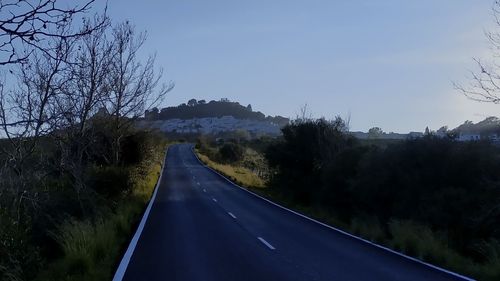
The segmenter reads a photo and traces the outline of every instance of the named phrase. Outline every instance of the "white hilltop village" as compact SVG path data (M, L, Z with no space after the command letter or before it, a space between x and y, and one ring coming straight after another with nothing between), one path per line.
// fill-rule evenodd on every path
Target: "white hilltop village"
M242 131L248 132L250 137L270 136L275 137L281 135L281 128L289 123L289 119L281 116L266 116L260 112L253 111L251 105L243 106L236 102L229 101L228 99L207 102L203 100L190 99L188 103L173 107L169 107L161 109L154 108L145 112L145 117L138 120L137 127L156 129L167 134L206 135L220 136L227 132Z
M199 134L216 135L220 133L242 130L249 132L253 136L267 135L272 136L277 136L281 134L281 125L270 121L265 121L245 119L238 119L232 116L224 116L220 117L210 117L186 119L179 119L179 118L160 120L139 120L139 127L147 127L168 133L191 134Z

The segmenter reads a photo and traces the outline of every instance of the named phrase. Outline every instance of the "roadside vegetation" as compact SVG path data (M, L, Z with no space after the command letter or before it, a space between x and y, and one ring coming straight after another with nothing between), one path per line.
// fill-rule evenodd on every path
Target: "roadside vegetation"
M431 135L380 145L360 142L350 135L343 120L337 117L334 121L305 119L297 119L283 129L283 137L276 140L256 140L239 143L244 148L255 147L265 158L267 178L262 177L266 187L252 190L282 204L352 233L419 259L482 280L500 280L500 231L499 227L500 211L498 204L500 197L500 148L489 142L459 142L446 138L438 138ZM220 169L216 146L201 148L211 142L205 142L200 146L199 153L209 158L206 163L216 169Z
M264 157L252 149L233 142L229 142L218 146L213 140L212 142L205 138L202 138L196 145L196 151L199 159L207 165L218 171L234 182L242 186L252 188L263 188L265 185L265 177L266 165Z
M60 249L60 255L48 264L46 269L42 271L37 280L111 280L115 270L132 236L136 226L150 198L160 174L165 144L160 136L151 135L147 137L160 139L157 143L150 147L152 154L147 156L141 163L136 163L126 167L104 167L91 172L92 181L101 183L104 191L116 181L123 185L115 186L115 190L125 194L112 196L96 217L91 217L82 219L68 218L59 225L51 235ZM117 176L123 177L117 180Z
M3 29L0 33L3 54L0 58L1 73L5 80L0 83L0 280L14 281L27 280L110 280L119 260L157 181L167 142L163 136L154 132L136 129L136 120L152 107L157 106L173 85L161 83L161 70L156 68L154 55L143 58L138 56L146 39L145 34L136 31L130 22L113 23L104 12L90 15L93 0L73 5L53 0L39 1L22 1L0 4L0 12L7 17L0 19Z
M69 172L59 172L57 166L46 166L45 178L34 178L40 170L32 171L33 176L28 178L32 184L29 188L22 191L20 200L16 200L18 194L15 189L3 187L1 195L0 221L1 225L0 266L1 280L110 280L137 223L153 190L159 175L166 145L165 139L159 134L132 130L124 139L123 153L118 164L106 164L100 159L88 159L82 175L84 180L82 189L75 188L76 180ZM35 154L34 158L57 157L61 152L53 146L49 155ZM105 143L94 143L92 150L100 151ZM51 145L45 142L44 151ZM24 168L30 169L32 162ZM34 200L27 196L36 196Z

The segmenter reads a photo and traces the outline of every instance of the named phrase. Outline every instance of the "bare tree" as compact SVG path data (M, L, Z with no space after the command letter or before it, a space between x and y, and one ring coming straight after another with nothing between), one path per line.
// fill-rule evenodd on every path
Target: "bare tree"
M85 174L86 161L90 158L93 150L94 128L90 122L97 113L99 108L105 100L108 93L107 82L106 78L110 67L113 45L106 39L106 31L109 27L109 21L96 17L93 22L99 23L104 22L96 32L84 35L77 40L73 48L73 54L66 73L68 81L62 88L59 96L55 101L59 118L54 120L51 136L55 141L61 154L61 160L59 169L71 175L78 199L82 190L86 189ZM82 210L86 209L81 205Z
M160 83L163 73L162 69L156 72L155 65L156 55L149 56L143 63L140 59L139 51L146 40L146 33L136 33L134 28L127 21L116 26L113 30L113 56L109 76L109 87L110 93L105 104L113 118L113 141L114 161L118 163L120 156L120 145L126 131L128 131L137 118L141 116L145 111L159 104L164 98L167 93L174 88L173 83Z
M0 159L3 165L0 169L0 207L4 210L3 227L10 227L7 233L22 233L27 232L30 226L26 219L28 211L34 217L38 208L43 201L39 187L43 184L43 180L49 171L46 164L48 156L46 150L41 149L41 144L46 135L53 130L49 125L57 116L56 100L66 80L66 61L70 46L64 39L58 47L60 51L55 53L55 57L40 53L29 58L29 63L19 65L19 69L16 73L18 77L17 87L13 90L1 89L0 94L0 125L2 132ZM18 253L7 253L8 260L14 264L19 264L23 258L19 259ZM3 271L0 267L0 277Z
M8 147L0 146L9 161L3 161L14 171L16 176L21 180L26 161L33 153L42 137L50 138L57 145L60 156L58 167L54 167L60 172L70 174L78 197L85 188L85 173L88 162L97 153L94 144L105 131L104 141L109 143L111 150L102 151L99 156L109 163L119 163L120 159L122 140L130 130L136 120L145 110L157 105L172 88L173 84L160 84L162 72L155 72L155 56L149 56L145 61L141 61L138 52L147 37L142 33L136 36L133 28L127 23L118 24L113 30L107 18L97 17L86 22L98 27L94 32L77 37L55 37L51 42L54 53L38 52L26 59L26 63L19 64L17 74L21 87L15 90L0 92L0 127L10 143ZM99 112L107 118L99 126ZM33 163L27 166L35 167L37 163ZM22 183L28 184L28 179ZM106 146L96 145L102 148Z
M0 156L3 166L0 185L5 192L9 191L13 199L13 209L17 210L16 220L19 221L21 210L26 203L36 206L38 192L32 190L48 170L40 142L61 128L61 116L65 116L61 103L72 79L72 70L75 64L74 47L82 36L91 34L103 25L107 20L105 16L99 17L99 21L88 21L75 32L70 19L75 14L86 12L91 2L87 3L84 7L67 10L57 8L54 1L0 1L0 65L15 65L9 76L10 80L8 84L2 83L0 94L0 133L2 144L0 148Z
M106 78L110 67L112 46L110 42L106 40L106 31L109 26L109 21L105 20L103 25L93 33L82 36L76 43L74 47L74 57L69 65L68 78L68 82L64 88L62 96L58 101L58 105L62 120L58 120L58 126L62 129L68 129L79 134L83 134L88 127L88 121L97 111L98 107L103 102L108 91L107 82ZM95 22L101 22L101 18L97 17Z
M499 62L500 54L500 1L495 1L492 8L497 30L486 32L485 34L490 44L492 53L492 60L486 62L478 58L473 58L478 70L470 72L471 78L470 85L464 86L458 83L454 83L455 88L472 100L480 102L489 102L499 104L500 102L500 60Z
M20 65L17 75L19 86L13 90L0 92L0 125L4 136L9 142L10 146L1 148L3 153L8 155L10 166L19 175L26 159L32 154L39 140L39 137L45 135L53 129L50 125L58 116L59 113L56 106L56 100L61 91L63 85L67 79L65 73L67 67L66 62L71 46L66 40L61 40L58 47L59 51L55 53L55 57L42 54L33 56L28 63Z
M313 114L309 107L307 103L304 104L304 105L299 108L299 112L297 113L294 121L292 122L299 123L304 123L313 120Z
M54 57L53 53L57 51L48 44L54 38L60 39L77 37L91 33L103 23L96 25L91 25L84 20L82 26L84 27L72 30L74 26L72 23L76 16L87 13L90 9L95 0L86 1L83 5L74 5L69 8L64 8L55 0L2 0L0 3L0 65L4 65L13 64L25 61L35 50L41 51L47 55ZM65 29L68 32L60 32Z

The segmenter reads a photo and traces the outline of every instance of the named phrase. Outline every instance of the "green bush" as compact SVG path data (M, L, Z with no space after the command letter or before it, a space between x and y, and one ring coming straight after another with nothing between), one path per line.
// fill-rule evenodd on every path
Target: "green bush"
M242 160L244 156L244 148L241 146L237 144L233 143L226 143L220 147L219 150L220 161L223 163L233 163L238 162Z
M109 198L116 198L120 195L129 192L131 187L130 182L130 169L126 167L114 166L94 166L89 169L87 178L88 182L88 185L92 187L96 192Z

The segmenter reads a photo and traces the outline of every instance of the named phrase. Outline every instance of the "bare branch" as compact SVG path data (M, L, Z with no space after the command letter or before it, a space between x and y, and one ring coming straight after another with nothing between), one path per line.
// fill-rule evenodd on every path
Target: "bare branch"
M499 62L500 54L500 32L496 30L484 33L490 44L492 53L492 61L486 62L474 57L474 61L478 70L470 72L470 82L468 86L464 86L455 82L453 87L470 99L479 102L486 102L498 104L500 103L500 60ZM500 28L500 1L495 1L495 2L492 8L493 14L497 28Z
M57 48L50 46L50 39L68 39L85 35L91 33L106 23L104 21L95 25L90 24L84 20L81 28L74 30L74 24L72 24L76 16L83 14L88 13L95 0L86 1L82 6L75 5L70 8L60 8L56 0L2 0L0 3L0 65L8 65L15 64L26 61L35 49L49 56L55 58L54 52L57 52Z

